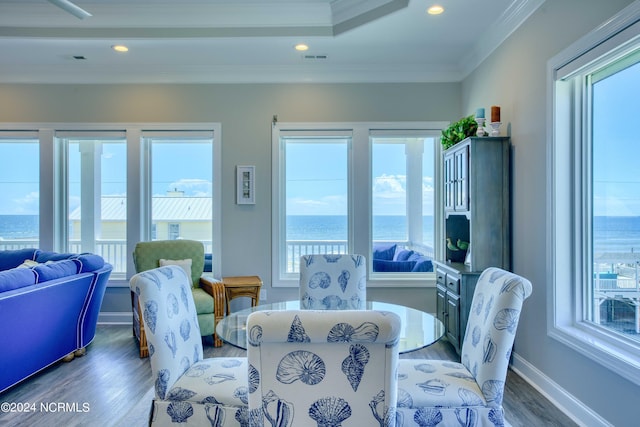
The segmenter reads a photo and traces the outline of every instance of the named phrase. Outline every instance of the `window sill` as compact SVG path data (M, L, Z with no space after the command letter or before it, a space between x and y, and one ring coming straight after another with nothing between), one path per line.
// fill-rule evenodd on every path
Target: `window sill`
M600 329L585 323L573 326L557 326L549 330L548 335L616 373L622 377L640 386L640 357L637 353L637 349L612 335L603 333Z

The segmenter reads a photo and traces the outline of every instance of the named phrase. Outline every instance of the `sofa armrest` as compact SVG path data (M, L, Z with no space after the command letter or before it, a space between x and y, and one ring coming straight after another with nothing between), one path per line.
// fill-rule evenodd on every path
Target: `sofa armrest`
M212 277L201 276L199 283L200 287L208 294L212 296L214 300L214 317L216 325L224 317L225 303L225 295L223 282ZM218 336L214 333L214 346L218 347L222 345L222 342Z

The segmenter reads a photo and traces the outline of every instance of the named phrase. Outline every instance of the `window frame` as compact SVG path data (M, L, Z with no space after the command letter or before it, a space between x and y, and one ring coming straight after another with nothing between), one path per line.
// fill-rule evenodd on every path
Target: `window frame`
M151 207L146 203L149 187L146 181L150 179L149 156L145 153L143 139L144 132L186 132L201 131L213 133L212 186L213 210L212 214L213 226L212 237L213 268L212 276L221 276L221 211L222 195L221 124L216 122L206 123L63 123L0 123L0 132L35 132L39 143L40 203L39 211L40 221L40 248L46 250L64 251L66 247L67 198L65 178L66 158L59 144L55 144L56 132L97 132L122 131L126 137L127 175L126 193L127 197L127 253L131 253L138 242L149 239L147 223L150 219ZM110 278L108 287L129 287L128 279L136 272L132 257L127 257L126 277L122 279Z
M633 45L640 46L640 2L635 2L602 25L548 61L547 68L548 111L547 162L549 170L547 181L547 252L548 256L547 283L547 334L552 337L636 384L640 384L640 346L592 322L583 321L589 309L588 300L592 269L590 248L591 234L591 100L587 74L592 74Z
M297 275L282 275L280 269L282 253L281 243L284 233L281 212L285 212L285 196L282 191L284 179L284 162L283 153L280 148L280 134L284 131L321 132L350 131L352 136L348 165L349 186L348 191L349 205L349 250L353 253L370 254L372 250L371 235L371 194L372 188L371 165L371 135L377 131L416 131L436 138L434 158L435 191L434 198L435 211L434 216L434 243L441 241L443 220L440 185L441 179L441 148L439 141L440 131L448 126L448 122L431 121L427 122L339 122L317 123L274 123L272 132L272 287L298 287L299 279ZM435 273L423 273L401 274L385 273L371 274L372 261L368 255L368 286L374 287L435 286ZM434 247L436 260L439 256L440 245ZM354 217L366 219L352 223ZM366 189L366 191L356 191L356 189Z

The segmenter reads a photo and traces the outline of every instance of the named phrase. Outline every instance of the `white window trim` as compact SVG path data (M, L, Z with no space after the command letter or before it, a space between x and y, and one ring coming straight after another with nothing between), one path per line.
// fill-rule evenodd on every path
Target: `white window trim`
M281 174L282 159L279 144L281 131L326 131L347 130L352 132L351 148L349 152L349 179L350 223L354 217L366 219L359 221L356 229L353 223L349 224L349 232L350 252L365 254L371 253L372 249L369 237L371 228L371 171L370 134L376 131L413 130L424 132L433 132L433 136L439 137L441 130L448 126L450 122L438 121L427 122L342 122L320 123L274 123L272 130L272 277L272 287L299 287L298 277L284 279L280 277L280 260L281 254L280 241L284 232L281 228L280 214L283 210L283 200L280 193L281 185L284 178ZM368 286L373 287L435 287L435 277L433 273L417 274L397 274L373 275L368 278ZM439 190L440 172L440 163L436 160L434 173L436 181L435 206L434 220L436 224L435 242L441 241L437 224L443 223L441 198ZM353 191L364 187L367 191ZM434 158L439 159L439 150ZM365 239L358 237L364 235ZM436 150L440 149L438 144Z
M583 282L586 261L584 250L574 243L581 240L583 233L587 233L581 214L586 188L576 189L573 183L583 181L586 173L583 167L586 158L578 147L583 133L589 130L581 116L584 100L579 99L583 92L572 82L559 83L559 79L605 55L625 41L623 34L628 27L640 25L640 0L635 2L548 61L547 67L548 109L547 162L549 170L547 174L547 284L547 331L548 335L636 384L640 384L640 359L637 346L617 337L596 325L583 322L582 287L575 285Z
M0 131L28 131L37 132L40 145L40 206L39 210L40 222L40 247L49 250L56 250L66 243L60 236L59 220L56 219L60 201L56 199L56 176L60 172L56 170L54 138L56 132L69 130L93 132L98 131L122 131L126 134L127 144L127 218L143 218L145 205L142 201L145 196L142 181L143 174L148 172L148 165L143 164L144 157L141 138L142 132L185 131L213 131L213 170L212 175L213 213L212 251L213 255L212 276L221 277L221 259L222 243L221 220L222 168L221 151L222 141L221 124L216 122L208 123L67 123L47 122L45 123L0 123ZM145 239L144 221L127 221L127 247L130 254L136 243ZM108 287L129 287L128 279L135 273L132 257L128 257L126 280L110 280Z

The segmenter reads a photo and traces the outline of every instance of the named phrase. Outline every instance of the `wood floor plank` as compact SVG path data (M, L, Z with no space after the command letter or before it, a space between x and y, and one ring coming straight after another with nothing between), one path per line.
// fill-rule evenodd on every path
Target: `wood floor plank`
M140 359L130 326L112 325L99 325L94 342L89 346L86 355L75 359L69 363L59 362L6 391L0 395L0 403L5 402L35 405L35 412L0 413L0 426L10 426L51 427L61 425L72 427L98 426L129 427L146 426L151 402L153 383L148 359ZM575 423L514 372L509 371L505 391L504 406L507 419L513 427L536 426L575 426ZM400 357L451 360L458 358L453 348L445 339L423 349ZM210 342L205 342L204 357L244 356L247 352L227 344L215 349Z

